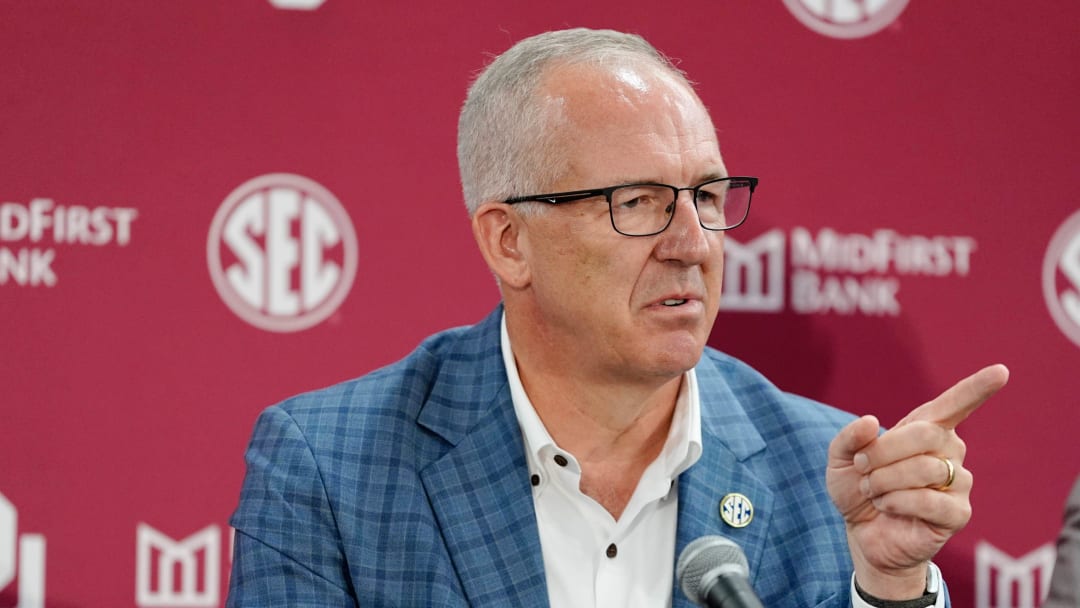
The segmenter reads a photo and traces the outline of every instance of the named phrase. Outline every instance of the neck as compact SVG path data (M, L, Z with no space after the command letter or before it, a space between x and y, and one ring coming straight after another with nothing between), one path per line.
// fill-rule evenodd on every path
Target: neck
M633 495L638 482L648 465L660 455L669 434L684 371L658 371L650 375L625 371L630 367L608 360L602 348L591 354L580 351L580 336L568 337L558 332L557 325L524 313L520 307L512 307L507 299L507 327L518 375L533 407L556 444L571 453L581 465L581 491L601 504L617 520Z
M600 503L617 520L632 496L644 471L660 454L668 436L683 376L642 379L611 375L576 364L567 365L562 357L536 356L561 351L552 348L530 349L530 340L514 334L508 318L516 367L524 389L543 424L557 445L574 455L582 469L581 491Z
M639 452L643 443L661 430L665 438L683 376L682 372L667 371L647 375L627 370L628 366L611 360L615 354L599 348L594 352L584 352L577 337L567 339L542 319L512 313L507 306L506 324L518 373L531 402L554 439L565 449L593 447L606 450L622 447ZM586 452L573 451L578 458Z
M681 383L681 376L667 381L646 391L637 388L599 382L586 382L560 374L548 374L541 370L530 370L518 359L518 369L525 391L552 438L562 447L570 451L580 460L598 461L611 458L625 459L625 455L639 455L645 452L658 452L667 436Z
M605 508L614 519L618 520L633 495L645 470L661 453L668 437L682 378L669 381L644 398L628 399L626 393L592 385L578 385L563 378L529 373L519 364L519 372L524 387L537 413L556 444L573 454L581 466L580 490Z

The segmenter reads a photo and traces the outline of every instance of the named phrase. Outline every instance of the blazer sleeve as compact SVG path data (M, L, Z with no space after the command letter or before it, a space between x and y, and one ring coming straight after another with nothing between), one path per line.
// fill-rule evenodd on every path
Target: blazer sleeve
M1080 478L1078 478L1068 498L1065 510L1064 525L1057 542L1057 556L1052 575L1049 594L1044 608L1072 608L1080 605Z
M285 410L275 405L260 415L245 457L247 468L238 507L230 521L236 531L232 569L226 606L232 608L253 606L356 607L357 603L349 579L341 539L320 471L310 446L296 422Z

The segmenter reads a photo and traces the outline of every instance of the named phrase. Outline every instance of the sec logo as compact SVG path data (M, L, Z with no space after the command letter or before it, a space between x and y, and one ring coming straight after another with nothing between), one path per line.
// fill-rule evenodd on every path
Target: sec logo
M1044 296L1051 316L1061 331L1080 348L1080 210L1068 217L1051 239L1044 259L1042 278Z
M312 11L318 9L326 0L270 0L270 4L276 8L286 10L308 10Z
M753 519L754 512L752 504L748 497L740 493L729 493L723 497L720 503L720 514L724 522L733 527L738 528L746 527Z
M235 189L222 203L212 221L207 242L207 258L212 281L219 295L231 311L248 323L263 330L278 332L300 331L317 325L338 309L351 288L357 268L357 238L350 218L336 197L318 183L299 175L276 173L253 178Z
M869 36L883 29L894 22L908 4L908 0L784 0L784 4L797 19L812 30L829 37L844 39L859 38Z

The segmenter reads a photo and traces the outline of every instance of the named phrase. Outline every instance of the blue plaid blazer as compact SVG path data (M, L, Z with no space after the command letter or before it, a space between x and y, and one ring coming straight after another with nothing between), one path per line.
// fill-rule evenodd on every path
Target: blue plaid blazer
M236 530L234 559L227 606L289 606L548 607L545 577L524 447L512 404L500 350L500 307L476 326L452 329L430 337L405 359L365 376L270 407L259 417L246 456L247 470L238 507L230 522ZM839 428L853 418L848 414L780 391L747 365L709 348L696 368L700 386L703 451L700 461L680 476L676 556L694 538L715 533L729 537L743 547L750 563L752 583L768 608L849 607L851 565L843 524L824 488L827 446ZM754 504L754 520L743 529L728 527L719 516L719 500L729 492L743 493ZM675 583L673 607L691 606Z

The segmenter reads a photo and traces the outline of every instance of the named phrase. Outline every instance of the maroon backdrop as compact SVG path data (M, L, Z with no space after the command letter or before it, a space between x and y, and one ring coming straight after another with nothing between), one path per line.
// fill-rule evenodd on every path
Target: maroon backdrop
M568 26L612 27L642 34L686 68L712 112L730 170L762 178L749 223L730 236L726 303L710 342L756 365L782 387L890 422L984 364L1002 361L1013 370L1010 385L961 427L976 478L974 519L938 556L958 608L1035 607L1044 587L1066 493L1080 471L1080 295L1080 76L1080 3L1060 1L687 0L674 9L646 3L505 1L380 3L331 0L196 2L0 0L0 603L0 607L221 606L231 543L228 523L243 473L242 453L258 411L290 395L353 377L403 356L430 332L480 319L497 301L497 291L473 244L459 190L454 152L456 118L468 81L488 56L533 33Z

